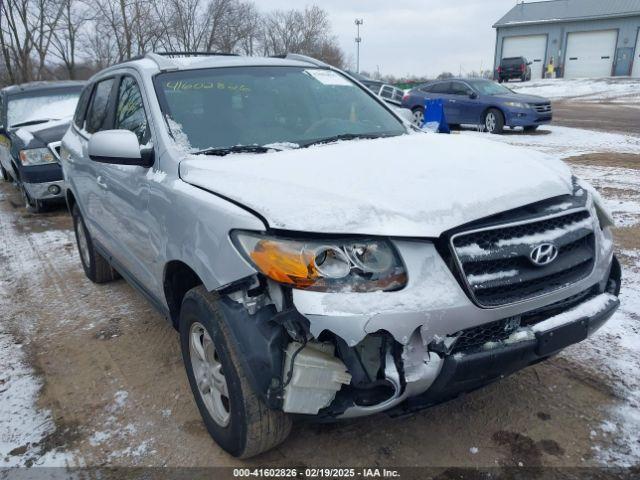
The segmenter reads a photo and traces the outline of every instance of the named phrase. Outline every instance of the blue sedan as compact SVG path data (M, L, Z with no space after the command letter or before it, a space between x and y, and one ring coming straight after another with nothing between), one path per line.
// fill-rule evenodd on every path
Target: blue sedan
M404 95L402 106L412 110L415 123L419 125L423 123L425 101L429 99L442 99L447 122L450 127L457 127L462 124L481 125L485 131L492 133L502 133L505 126L514 127L523 127L525 131L535 131L539 125L550 123L552 119L552 108L549 100L538 96L518 94L495 82L482 79L451 79L431 82L411 90Z

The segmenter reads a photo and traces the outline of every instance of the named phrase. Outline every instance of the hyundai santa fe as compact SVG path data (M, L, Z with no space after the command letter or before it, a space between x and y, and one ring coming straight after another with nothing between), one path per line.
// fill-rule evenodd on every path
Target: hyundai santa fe
M206 428L221 447L236 457L250 457L273 447L286 439L294 419L336 420L375 414L406 415L458 396L549 357L594 333L619 306L620 267L613 253L611 217L594 188L572 175L566 164L545 155L476 138L425 133L402 120L389 106L350 76L310 57L256 58L214 55L148 54L143 58L116 65L93 76L82 95L72 126L63 139L61 158L82 267L89 279L99 284L122 276L139 290L178 331L188 380Z

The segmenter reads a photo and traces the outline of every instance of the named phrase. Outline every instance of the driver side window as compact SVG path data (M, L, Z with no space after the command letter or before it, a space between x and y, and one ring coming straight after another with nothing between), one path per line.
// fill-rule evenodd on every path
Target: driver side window
M115 118L115 129L123 129L131 131L137 136L140 146L149 142L150 134L147 117L144 108L141 92L135 79L129 76L123 76L118 91L118 97Z
M456 95L462 95L466 96L471 94L472 93L470 89L464 84L459 82L452 82L451 87L451 94Z

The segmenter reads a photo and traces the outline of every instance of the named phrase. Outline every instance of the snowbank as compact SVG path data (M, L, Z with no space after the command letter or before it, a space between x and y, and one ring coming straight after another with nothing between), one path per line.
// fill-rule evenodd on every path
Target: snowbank
M516 84L508 84L508 87L518 93L542 96L554 100L569 98L577 98L582 101L597 101L618 99L623 96L626 103L640 103L640 79L624 78L603 78L601 79L545 79Z

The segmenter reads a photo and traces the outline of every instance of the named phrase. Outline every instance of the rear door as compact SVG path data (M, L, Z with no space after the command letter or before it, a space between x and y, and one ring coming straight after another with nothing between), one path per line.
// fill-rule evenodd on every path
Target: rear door
M76 115L74 119L73 135L67 135L64 144L67 165L65 167L68 171L67 175L71 181L70 185L81 209L85 223L93 238L103 245L108 244L108 231L105 227L104 217L105 213L102 196L104 183L100 173L101 165L90 160L88 153L88 143L91 135L97 132L111 128L112 118L110 111L115 83L114 76L97 81L89 90L91 94L85 116Z
M428 97L431 99L438 99L442 100L447 123L459 123L456 121L455 102L451 102L452 98L451 91L451 81L445 81L434 84L429 87L429 92Z
M149 239L149 226L151 222L149 215L149 180L147 176L149 168L139 166L123 165L99 164L101 169L102 199L105 211L102 221L109 233L109 252L145 289L155 291L150 267L153 263L150 258ZM123 74L117 81L114 109L113 129L129 130L136 134L141 149L151 149L151 132L141 90L137 79L131 74Z

